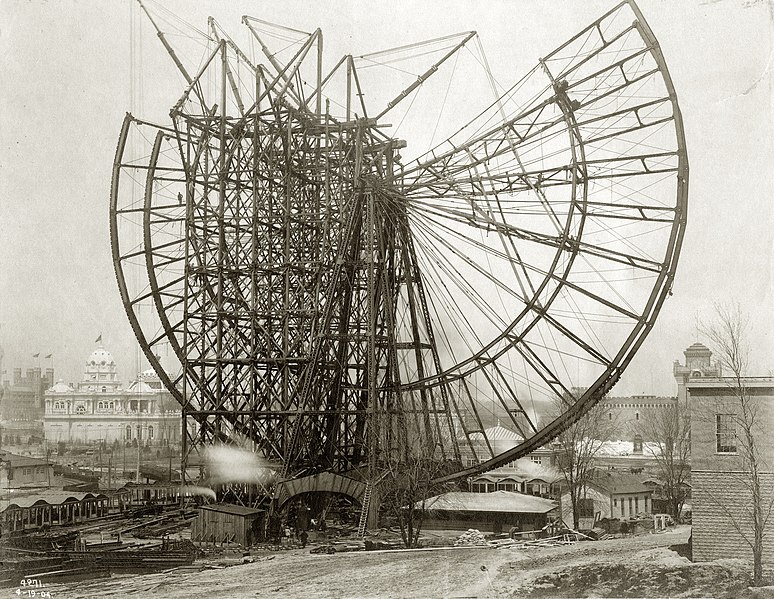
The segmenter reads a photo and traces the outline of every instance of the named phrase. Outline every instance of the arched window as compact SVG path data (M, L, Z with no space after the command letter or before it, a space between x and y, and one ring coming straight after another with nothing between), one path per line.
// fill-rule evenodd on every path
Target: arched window
M125 429L125 439L127 440L131 440L131 426L129 425L127 425Z
M105 393L107 392L107 387L105 386L102 387L102 392Z

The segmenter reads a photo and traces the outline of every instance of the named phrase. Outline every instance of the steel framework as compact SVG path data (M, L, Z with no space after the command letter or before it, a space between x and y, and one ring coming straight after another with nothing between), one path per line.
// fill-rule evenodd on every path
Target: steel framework
M113 171L110 219L112 248L119 289L132 327L148 360L184 409L184 458L208 444L242 437L266 457L281 462L286 476L322 471L364 471L372 479L384 462L418 452L451 462L455 479L511 461L547 443L608 393L644 340L671 289L685 226L688 170L682 123L674 89L657 41L634 3L624 1L539 61L537 66L443 143L410 161L401 158L407 142L385 134L384 118L474 40L475 31L432 41L432 64L386 105L367 105L359 76L365 61L386 55L345 56L326 74L323 69L322 32L281 31L295 40L291 57L283 62L267 46L262 21L244 16L243 22L266 56L264 64L245 52L211 19L208 36L212 51L194 74L177 55L150 11L146 13L187 84L165 124L150 124L128 113L121 128ZM504 449L485 433L493 412L506 419L524 440ZM546 405L561 406L549 420L538 418ZM329 89L339 79L341 94L331 101Z

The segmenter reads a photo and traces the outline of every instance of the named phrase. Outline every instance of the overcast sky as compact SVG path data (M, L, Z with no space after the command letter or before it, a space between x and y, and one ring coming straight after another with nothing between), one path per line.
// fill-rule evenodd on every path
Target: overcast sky
M130 58L130 0L0 0L0 337L8 379L13 367L29 368L37 363L31 355L53 353L58 378L79 381L84 361L100 332L125 381L138 369L136 345L117 291L109 244L108 208L111 167L123 114L131 109L138 115L161 119L183 90L173 75L163 79L156 65L169 59L145 23L139 52ZM696 338L696 319L711 318L714 303L738 299L751 318L754 375L774 371L774 341L770 332L774 308L774 166L771 60L773 39L772 8L763 0L640 0L639 5L660 42L672 76L684 118L690 165L688 226L673 290L653 330L614 393L674 394L672 364ZM321 27L325 33L326 64L331 67L343 53L359 54L428 38L477 29L495 75L503 82L514 81L546 53L614 5L613 1L536 1L513 2L375 2L166 2L165 6L203 30L210 13L226 28L237 31L241 14L248 14L308 31ZM131 89L144 91L142 101Z

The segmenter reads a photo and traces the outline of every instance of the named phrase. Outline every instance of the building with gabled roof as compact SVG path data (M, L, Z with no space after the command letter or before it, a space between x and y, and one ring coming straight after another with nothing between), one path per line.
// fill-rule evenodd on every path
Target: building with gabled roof
M653 488L643 484L642 477L622 472L595 470L593 477L587 485L579 506L580 518L579 526L584 529L592 528L597 520L605 518L629 519L641 514L652 514L652 506ZM569 524L573 523L572 506L569 490L565 489L562 493L560 499L562 519Z

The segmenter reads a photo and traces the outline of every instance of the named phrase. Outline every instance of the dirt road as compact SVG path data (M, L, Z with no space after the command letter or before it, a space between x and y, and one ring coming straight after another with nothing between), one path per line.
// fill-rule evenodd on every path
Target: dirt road
M257 597L370 598L559 597L597 596L676 597L740 597L748 585L743 565L730 560L724 563L694 564L668 548L686 543L690 530L687 526L667 533L557 547L524 550L480 548L441 549L422 551L357 552L328 555L311 555L308 549L276 553L273 559L200 572L183 572L123 577L70 585L52 585L47 588L56 599L103 597L158 597L181 598L204 597L237 599Z

